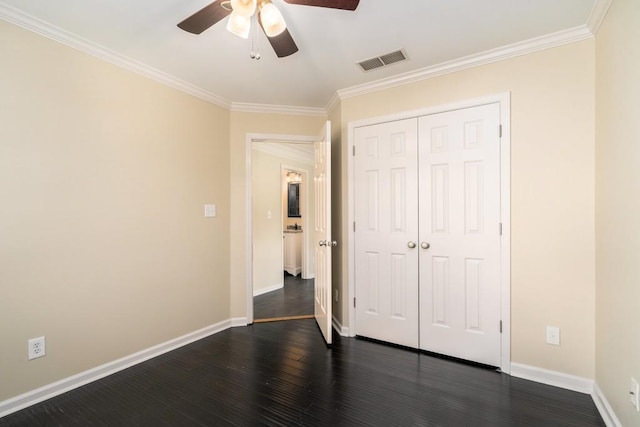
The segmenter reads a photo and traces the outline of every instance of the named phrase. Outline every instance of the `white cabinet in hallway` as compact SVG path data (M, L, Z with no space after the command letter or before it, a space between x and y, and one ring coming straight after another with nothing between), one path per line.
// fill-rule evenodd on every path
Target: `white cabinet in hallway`
M302 269L301 254L302 230L285 230L284 233L284 270L293 276L300 274Z

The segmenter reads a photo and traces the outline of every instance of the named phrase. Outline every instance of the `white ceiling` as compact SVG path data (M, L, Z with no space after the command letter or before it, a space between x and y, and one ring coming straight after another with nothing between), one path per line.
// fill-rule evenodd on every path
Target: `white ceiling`
M110 56L131 59L229 103L246 103L316 108L325 108L336 91L428 67L569 29L585 28L596 0L362 0L355 12L287 4L282 0L273 0L284 16L289 30L300 50L292 56L280 59L276 57L263 34L259 34L260 61L250 59L251 42L232 35L225 28L226 21L221 22L199 35L184 32L175 25L212 1L204 0L0 0L0 16L13 22L31 22L30 27L47 28L67 38L79 39L81 45L108 51ZM399 49L404 48L410 60L365 73L355 65L358 61Z

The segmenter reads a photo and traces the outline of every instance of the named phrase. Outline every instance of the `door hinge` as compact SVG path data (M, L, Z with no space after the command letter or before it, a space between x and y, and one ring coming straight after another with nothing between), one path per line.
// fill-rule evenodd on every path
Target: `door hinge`
M353 306L355 309L356 305L356 299L354 296L353 302Z
M499 136L501 139L502 135L502 125L499 125Z
M499 225L499 234L502 235L503 233L503 226L501 222Z
M356 230L356 223L354 220L353 225L353 232L357 231Z
M356 148L354 145L352 148L352 156L355 156Z
M500 333L504 332L503 331L503 327L502 322L500 319L499 330L500 328Z

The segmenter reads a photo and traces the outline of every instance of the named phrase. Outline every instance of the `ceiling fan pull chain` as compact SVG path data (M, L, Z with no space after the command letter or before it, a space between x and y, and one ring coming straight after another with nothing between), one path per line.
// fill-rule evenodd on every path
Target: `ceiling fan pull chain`
M251 39L251 48L250 57L256 60L260 60L261 56L259 52L257 34L257 28L259 24L257 18L257 13L253 15L252 20L254 21L252 27L253 33Z

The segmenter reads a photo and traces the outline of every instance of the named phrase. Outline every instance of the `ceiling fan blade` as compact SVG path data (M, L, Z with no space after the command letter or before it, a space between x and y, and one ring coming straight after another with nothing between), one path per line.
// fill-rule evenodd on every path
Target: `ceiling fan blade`
M265 34L276 54L280 58L290 56L298 51L298 48L291 35L286 27L283 32L278 35L273 37L269 37L266 32L262 24L262 20L258 19L259 24L261 28Z
M195 34L199 34L212 26L229 15L232 12L221 6L222 1L218 0L203 8L178 24L178 27L185 31Z
M312 6L328 8L340 9L354 11L357 7L359 3L359 0L285 0L286 3L292 4Z
M298 48L287 28L282 33L274 37L267 37L270 43L276 54L280 58L290 56L298 51Z

